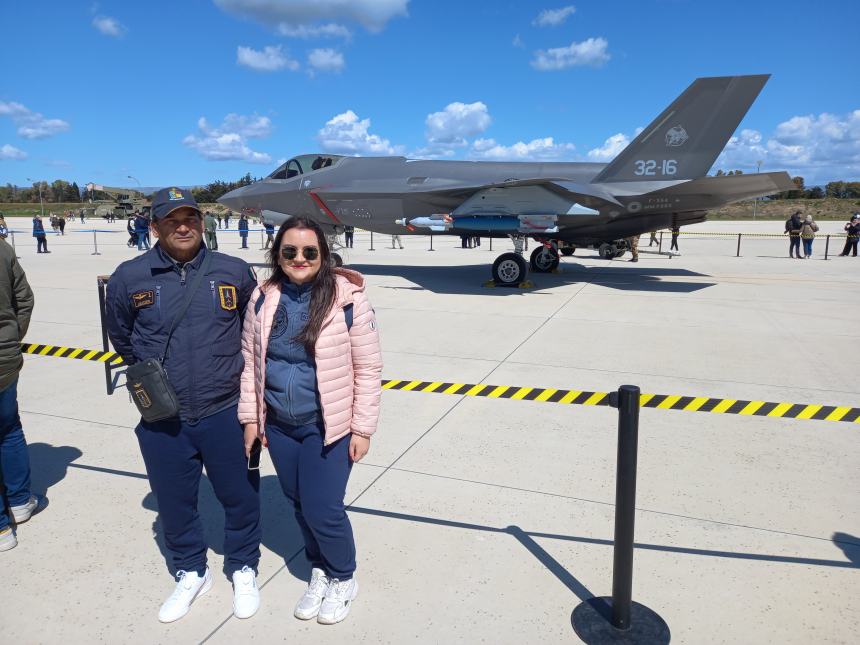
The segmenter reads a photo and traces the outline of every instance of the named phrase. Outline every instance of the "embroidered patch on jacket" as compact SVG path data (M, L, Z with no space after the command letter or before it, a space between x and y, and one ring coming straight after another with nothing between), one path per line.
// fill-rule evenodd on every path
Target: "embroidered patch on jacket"
M154 290L147 290L134 293L131 295L133 305L135 309L139 309L150 306L154 304Z
M219 285L218 289L219 293L221 308L225 310L236 310L238 305L237 300L237 292L236 287L229 285Z

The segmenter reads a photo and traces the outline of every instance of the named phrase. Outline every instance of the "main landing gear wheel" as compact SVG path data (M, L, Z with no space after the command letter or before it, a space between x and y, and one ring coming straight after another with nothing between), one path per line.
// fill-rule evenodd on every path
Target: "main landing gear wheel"
M610 260L616 257L618 249L614 245L607 243L602 243L598 248L598 253L601 258L606 260Z
M330 261L333 267L343 267L343 260L339 253L331 253L330 257Z
M531 253L529 266L532 270L538 273L549 273L555 270L559 264L559 256L555 249L553 248L540 245Z
M521 282L525 279L528 267L526 261L520 255L510 252L500 255L494 262L492 268L492 275L494 282L502 284L516 284Z
M561 254L566 257L572 256L576 250L575 247L561 247L560 250Z

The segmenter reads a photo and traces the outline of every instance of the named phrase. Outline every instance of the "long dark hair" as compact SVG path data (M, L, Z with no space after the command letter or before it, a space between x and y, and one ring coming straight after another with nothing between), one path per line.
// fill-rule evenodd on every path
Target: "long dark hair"
M320 252L321 266L313 281L308 321L301 333L294 339L302 343L310 356L314 356L315 345L320 333L322 325L334 304L337 290L335 274L331 263L330 252L323 230L317 223L310 219L293 217L285 221L280 227L268 252L267 257L271 270L271 275L265 283L269 287L290 280L279 264L281 242L286 231L296 228L312 230L315 234Z

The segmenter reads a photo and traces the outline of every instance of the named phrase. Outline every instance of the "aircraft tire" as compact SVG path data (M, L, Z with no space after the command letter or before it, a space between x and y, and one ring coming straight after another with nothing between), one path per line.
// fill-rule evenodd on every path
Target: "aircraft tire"
M575 247L562 247L560 250L561 254L566 257L569 257L573 255L575 251Z
M618 250L613 244L606 243L602 243L598 248L599 256L603 259L610 260L615 257Z
M343 267L343 260L340 254L332 252L331 255L331 262L334 267Z
M524 258L516 253L511 252L500 255L494 262L492 268L492 277L495 282L505 284L515 284L523 281L526 277L528 266Z
M559 262L559 256L557 252L554 248L550 248L540 245L532 251L529 264L531 270L538 273L549 273L557 269Z

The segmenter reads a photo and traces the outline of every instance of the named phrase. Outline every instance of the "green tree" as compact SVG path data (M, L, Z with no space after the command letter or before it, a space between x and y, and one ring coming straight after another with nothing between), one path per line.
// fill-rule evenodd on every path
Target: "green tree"
M833 181L826 184L825 188L825 192L828 197L840 198L844 198L846 193L846 183L843 181Z
M806 191L804 196L808 199L820 199L824 198L825 194L823 189L819 186L814 186Z

